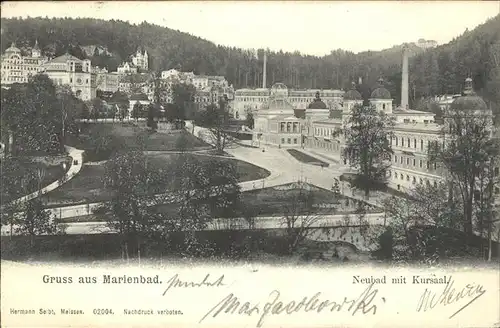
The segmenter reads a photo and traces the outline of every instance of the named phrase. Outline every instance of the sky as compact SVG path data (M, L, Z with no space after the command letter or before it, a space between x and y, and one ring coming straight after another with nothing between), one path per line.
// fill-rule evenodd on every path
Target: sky
M1 3L1 17L88 17L108 20L114 19L137 23L144 21L195 35L218 44L248 49L267 48L272 50L299 51L304 54L321 56L339 48L356 52L368 50L380 50L407 42L414 42L421 38L435 40L440 44L446 43L464 32L466 28L470 30L500 13L500 1L421 2L417 1L364 2L320 1L295 2L291 1L261 2L242 1L174 2L119 1L101 2L40 2L6 2Z

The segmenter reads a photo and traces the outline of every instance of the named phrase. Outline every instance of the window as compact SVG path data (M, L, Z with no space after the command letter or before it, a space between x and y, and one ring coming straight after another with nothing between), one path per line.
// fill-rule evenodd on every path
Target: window
M414 147L416 150L417 146L417 141L415 137L414 142Z
M289 137L287 140L288 145L289 144L291 144L291 140Z
M408 144L407 142L407 147L411 147L411 142L409 137L407 140Z
M394 176L397 180L398 174L397 172L394 172Z
M416 179L417 178L413 177L412 184L416 184Z
M429 169L430 168L430 164L428 160L426 163L426 168Z
M413 161L413 165L415 168L416 164L416 160L414 157Z
M401 147L404 147L404 137L402 137L401 140Z
M386 105L384 103L382 106L383 110L387 109L386 108Z
M395 145L398 146L398 137L395 137L396 141Z
M410 163L410 158L406 158L406 164L409 165Z
M292 139L294 140L294 144L297 144L297 138Z
M423 180L424 179L420 178L420 184L423 184Z
M409 175L406 175L406 180L409 181L410 181L410 179Z
M437 168L437 163L434 163L433 166L434 170L438 169Z
M394 162L397 163L397 160L398 158L396 154L394 157Z
M281 143L284 144L285 143L285 139L283 138L281 138Z
M423 161L421 160L419 160L419 165L421 169L423 166Z
M420 147L423 151L424 144L423 140L421 140L420 143Z
M401 156L400 159L400 163L403 164L403 156Z

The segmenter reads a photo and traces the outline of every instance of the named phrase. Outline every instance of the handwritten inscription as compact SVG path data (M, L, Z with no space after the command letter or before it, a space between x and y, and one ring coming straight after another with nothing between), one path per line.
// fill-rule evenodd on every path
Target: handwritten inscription
M427 288L426 288L417 304L417 312L425 312L434 309L437 305L446 306L458 303L463 299L468 300L468 302L460 308L449 317L451 319L470 305L485 293L486 291L482 285L468 284L464 287L458 290L454 288L454 281L452 277L441 293L433 291Z
M270 293L268 301L262 306L260 302L253 303L241 300L232 293L228 295L219 302L204 315L199 322L200 323L210 316L214 318L221 314L234 314L251 316L255 314L260 316L256 326L261 328L267 315L278 315L283 314L288 315L299 312L311 312L320 313L325 311L336 312L344 311L353 314L369 314L376 315L377 308L381 301L385 303L385 297L380 297L376 298L379 289L373 288L374 284L370 284L358 297L352 298L344 297L343 301L339 302L333 301L326 299L321 299L322 295L319 291L311 297L303 297L300 301L292 300L285 302L281 300L281 294L278 290L274 290Z
M218 287L225 286L224 281L224 275L221 275L217 280L210 281L210 274L207 274L202 281L196 282L188 281L184 281L180 280L178 274L173 275L167 282L168 286L163 292L163 296L172 288L195 288L204 286L207 287Z

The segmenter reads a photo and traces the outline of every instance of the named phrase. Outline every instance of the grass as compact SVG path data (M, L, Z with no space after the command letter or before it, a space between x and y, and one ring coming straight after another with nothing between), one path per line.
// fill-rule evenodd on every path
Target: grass
M301 162L308 164L316 165L326 167L330 166L328 165L330 164L321 160L299 151L295 149L289 149L286 151L296 159Z
M3 169L0 182L1 188L0 198L3 205L8 202L37 191L40 187L44 187L60 179L66 173L70 166L71 158L67 156L59 156L53 157L45 156L34 162L32 158L16 158L16 166L19 166L19 169L13 172L8 172L9 176L4 175ZM23 188L15 188L16 193L7 192L4 188L7 188L9 184L18 182L30 175L30 171L34 174L34 178L27 183ZM37 168L43 168L45 173L39 185L37 176ZM2 159L2 168L5 162L12 159ZM67 163L66 170L63 169L62 164L63 162Z
M105 173L105 163L98 163L100 164L84 165L79 174L60 187L42 196L42 199L48 207L52 207L60 205L80 204L104 201L109 200L113 194L110 190L106 189L102 180ZM228 161L234 164L239 175L239 181L241 182L261 179L269 176L270 172L252 164L234 159L224 158L214 158L218 161ZM148 155L148 164L155 170L165 169L169 163L175 160L180 155L176 154L161 153ZM151 192L156 193L165 192L169 186L150 184ZM192 154L192 155L202 159L207 157L202 155L198 155Z
M301 189L297 188L294 183L285 185L244 192L241 195L242 202L248 206L252 211L251 215L257 217L283 215L284 209L297 200L297 196ZM309 185L311 189L310 190L313 196L313 209L309 214L313 215L328 214L348 214L355 213L358 209L360 204L364 204L367 213L371 213L380 212L381 210L364 202L341 195L336 195L332 192L321 188ZM157 210L162 213L175 215L178 207L176 203L157 205ZM65 223L76 222L87 222L100 221L96 218L91 216L85 216L83 217L69 218L64 220Z
M167 133L163 132L154 132L145 126L143 122L135 123L125 123L117 122L113 123L86 123L82 125L81 131L79 137L68 137L67 144L77 148L86 150L84 161L99 161L109 159L115 149L129 149L138 148L143 140L145 146L145 150L152 151L171 151L180 150L181 147L187 150L193 150L212 149L212 147L198 138L183 130L175 130ZM96 151L99 137L103 140L107 140L107 145L101 146L100 151Z
M242 194L243 202L251 206L255 211L255 216L270 216L284 213L284 208L297 201L297 196L301 190L292 184L288 184L280 186L267 188L245 192ZM336 195L331 191L310 185L311 190L309 191L312 195L313 203L313 213L322 214L341 214L354 213L358 208L360 202L364 204L367 212L378 212L380 210L364 202L341 195Z
M408 194L388 186L384 186L380 185L376 190L376 191L380 191L388 194L392 196L395 196L400 198L411 199L411 196ZM352 173L345 173L340 176L340 181L345 181L350 182L355 178L356 174Z

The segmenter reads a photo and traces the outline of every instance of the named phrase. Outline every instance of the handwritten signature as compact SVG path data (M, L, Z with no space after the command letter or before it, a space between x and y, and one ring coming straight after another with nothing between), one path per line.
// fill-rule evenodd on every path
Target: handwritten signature
M187 288L200 287L204 286L209 287L218 287L225 286L224 281L224 275L222 275L217 279L211 282L210 281L210 274L207 274L202 281L198 282L186 281L180 281L178 274L173 275L167 282L168 286L163 293L162 297L172 288L178 288L176 287Z
M447 284L441 294L436 293L426 288L421 297L417 305L417 312L426 311L434 309L437 305L441 305L445 306L456 303L462 299L467 298L473 298L448 318L451 319L470 305L485 293L486 291L482 285L468 284L458 292L454 287L453 289L454 281L452 278Z
M280 300L281 293L277 290L273 290L269 295L269 299L262 308L259 302L253 304L247 301L241 301L238 297L231 293L224 298L205 314L198 323L203 322L210 314L213 319L223 312L226 313L251 316L255 314L261 315L257 323L257 327L262 327L265 317L269 315L291 314L298 312L313 312L320 313L324 310L335 311L339 312L344 311L351 313L353 317L356 313L376 315L377 307L375 303L381 300L385 303L385 298L375 299L378 293L378 289L374 288L373 282L357 298L349 299L346 296L342 302L337 302L326 299L321 299L322 293L318 292L311 297L304 297L299 301L293 300L286 302Z

